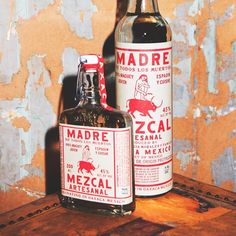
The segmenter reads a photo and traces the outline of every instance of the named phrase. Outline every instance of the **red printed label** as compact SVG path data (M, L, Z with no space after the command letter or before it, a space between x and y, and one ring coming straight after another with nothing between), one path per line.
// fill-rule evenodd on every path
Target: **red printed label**
M123 205L131 203L133 199L132 184L132 157L130 128L117 129L88 127L60 124L60 138L61 160L62 195L83 200L102 203L118 205Z
M160 194L166 192L172 188L172 96L171 56L171 55L171 41L166 43L144 44L116 43L116 80L117 102L117 107L122 110L127 111L131 114L134 122L134 144L135 166L135 181L136 195L148 196Z

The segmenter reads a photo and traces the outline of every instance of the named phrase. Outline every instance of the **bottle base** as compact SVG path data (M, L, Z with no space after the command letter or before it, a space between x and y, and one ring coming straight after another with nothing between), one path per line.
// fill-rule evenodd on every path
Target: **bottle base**
M59 198L62 206L63 207L70 209L84 212L89 213L93 213L105 215L109 215L120 216L131 215L132 213L135 209L135 204L133 203L126 205L116 205L99 203L91 202L77 199L63 196L59 194Z

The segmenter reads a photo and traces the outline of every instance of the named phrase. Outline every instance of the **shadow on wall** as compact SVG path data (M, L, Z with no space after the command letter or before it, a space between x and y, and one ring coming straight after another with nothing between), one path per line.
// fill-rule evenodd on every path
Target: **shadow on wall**
M45 141L45 167L46 189L46 194L50 194L55 193L60 191L60 157L59 134L59 130L58 126L50 128L46 134ZM113 32L110 34L104 43L103 48L103 56L105 60L105 70L106 86L108 94L107 103L111 106L115 107L116 103L115 98L115 57L114 50L115 52L114 41L114 33L116 25L126 11L127 7L128 0L121 1L117 0L116 21ZM59 102L58 111L58 115L64 110L74 107L78 104L75 100L75 92L77 79L77 75L73 75L71 76L67 76L63 79L63 83Z
M105 42L103 46L103 55L105 64L104 65L104 72L106 80L106 87L108 95L107 100L108 105L114 107L116 106L115 85L115 43L114 45L115 37L115 28L117 24L122 17L125 13L127 8L128 2L128 0L122 0L124 1L117 0L116 20L114 28L112 32L108 37Z
M60 188L60 157L59 134L59 130L58 126L50 128L46 134L45 141L45 167L46 189L46 194L51 194L57 192L59 192ZM70 75L72 76L67 76L63 79L63 83L59 102L58 111L59 115L63 110L71 108L76 106L78 104L75 100L75 91L76 87L77 75Z

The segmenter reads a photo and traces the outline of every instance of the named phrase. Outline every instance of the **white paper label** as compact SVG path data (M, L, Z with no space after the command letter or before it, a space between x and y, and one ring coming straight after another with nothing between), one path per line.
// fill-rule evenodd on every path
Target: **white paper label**
M61 160L61 169L62 195L82 200L117 205L125 205L131 203L133 199L132 182L132 161L131 138L131 128L114 129L90 127L60 124L60 138Z
M122 110L129 112L133 118L134 124L134 145L135 167L135 187L136 195L147 196L157 195L169 191L172 187L173 182L172 177L172 92L171 59L171 41L164 43L141 44L121 43L116 43L116 85L117 107Z

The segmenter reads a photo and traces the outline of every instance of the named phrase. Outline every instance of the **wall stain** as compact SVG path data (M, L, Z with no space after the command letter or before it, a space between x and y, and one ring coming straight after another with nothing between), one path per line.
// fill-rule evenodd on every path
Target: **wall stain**
M201 14L201 9L204 8L204 0L194 0L193 4L190 6L188 13L189 16L193 17L197 15L197 14Z
M214 181L215 184L220 187L224 182L231 181L233 182L233 191L235 191L236 193L236 159L234 155L233 156L233 151L232 147L227 147L229 148L226 148L223 154L219 156L219 158L215 160L212 161L212 166L211 164L212 170L212 174Z
M192 96L190 86L189 88L189 83L191 72L191 58L187 58L182 60L177 64L175 64L175 67L179 69L181 72L178 76L177 74L174 81L174 99L173 103L174 111L174 117L185 117L189 108L190 101Z
M0 139L0 188L1 191L8 191L11 185L12 185L21 179L20 170L21 167L20 158L21 155L19 146L20 142L20 135L17 129L16 129L12 126L10 122L6 121L7 120L0 119L0 128L1 132ZM12 140L14 140L14 149L12 146ZM0 105L2 105L1 101Z
M0 0L0 9L5 9L1 11L0 18L1 31L0 36L0 50L1 54L0 67L0 83L7 84L11 83L12 79L12 76L16 73L17 73L20 68L20 47L18 35L14 28L12 28L12 26L11 21L13 16L11 14L11 2L8 0Z
M72 1L62 0L61 11L61 12L65 19L68 23L72 31L76 33L77 36L90 40L94 38L93 34L92 19L94 13L97 12L97 6L93 4L91 0L76 0Z
M30 128L31 125L30 124L28 120L24 117L17 117L15 118L14 118L11 120L12 124L15 128L23 128L24 132L28 132Z
M75 48L65 48L62 57L63 69L63 73L60 75L58 83L59 82L61 85L63 81L63 79L65 76L77 75L78 67L78 59L80 54L78 52Z
M1 142L2 146L1 151L2 155L1 162L1 168L0 181L3 186L11 185L34 173L35 169L30 169L28 166L32 164L32 159L39 148L44 149L45 147L44 140L46 131L54 124L56 117L50 104L45 96L45 89L52 84L48 72L45 68L43 62L43 56L33 56L28 62L29 77L25 89L25 99L18 99L10 101L0 101L1 107L4 107L0 114L0 124L2 124L1 130L4 134L4 127L6 130L5 135L1 137ZM24 121L21 125L21 127L15 127L16 123L19 119ZM13 150L11 145L8 140L16 140ZM39 170L36 171L43 177L43 172ZM41 75L43 78L43 83L37 83L41 79ZM8 157L18 157L17 159L13 158ZM25 146L21 146L23 142ZM27 165L27 168L23 167ZM10 172L10 174L6 173Z
M200 161L200 157L195 154L197 153L193 152L190 152L192 151L185 153L181 151L176 155L176 157L179 161L180 159L180 169L184 171L186 171L189 166L190 165L194 163L194 162L198 162Z
M214 20L210 19L208 22L207 30L207 34L204 40L203 41L202 47L205 57L207 65L208 81L208 89L209 93L213 93L214 94L218 93L218 92L216 88L216 24Z
M54 0L19 0L15 1L15 15L16 19L22 18L21 19L27 20L34 16L35 16L42 10L48 7L48 5L52 4L56 1Z

